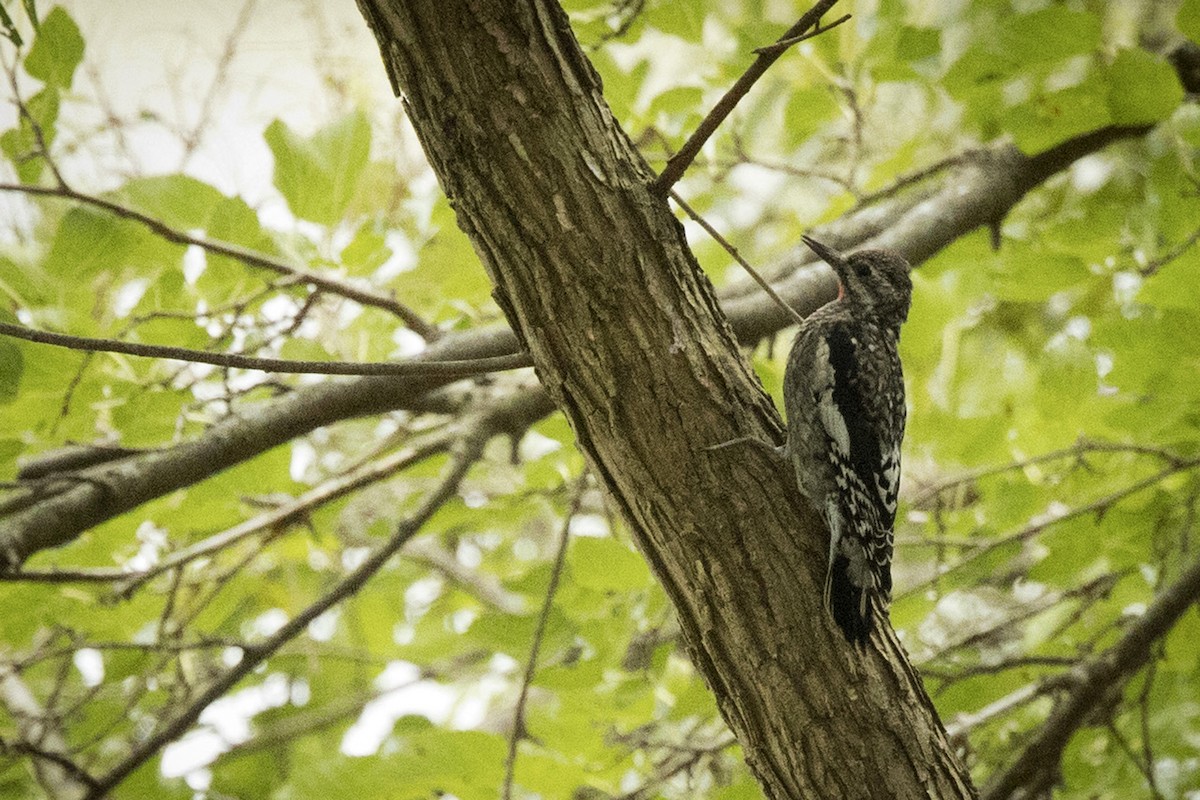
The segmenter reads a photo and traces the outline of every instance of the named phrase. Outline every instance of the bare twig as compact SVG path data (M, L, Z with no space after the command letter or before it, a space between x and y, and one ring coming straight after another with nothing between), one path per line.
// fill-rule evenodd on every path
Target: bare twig
M385 478L433 455L446 451L453 444L450 434L441 434L418 446L409 447L325 482L289 502L175 552L153 567L136 572L115 568L89 568L36 570L0 572L0 582L73 583L119 583L114 593L127 597L145 582L166 571L179 568L192 561L228 547L258 532L285 525L323 505Z
M894 599L899 600L913 595L925 589L937 579L962 568L1003 546L1023 541L1039 534L1048 528L1064 521L1092 514L1103 514L1115 504L1129 496L1145 490L1176 474L1200 467L1200 458L1181 461L1091 502L1073 508L1062 514L1040 520L993 539L986 545L974 550L939 572L935 577L920 581L895 594Z
M143 357L171 359L219 366L290 374L444 376L469 377L485 373L531 366L533 361L527 353L519 353L472 360L376 362L303 361L254 357L235 354L214 353L180 347L134 343L111 339L81 337L36 330L20 325L0 321L0 334L33 342L89 352L110 352Z
M66 800L74 800L96 785L96 781L71 759L68 745L58 728L50 723L50 719L21 676L10 664L0 662L0 702L14 721L20 738L18 742L8 743L9 748L23 751L34 757L34 772L39 783L49 796Z
M912 500L912 506L921 506L937 495L981 479L1046 463L1071 458L1082 463L1084 455L1096 453L1111 453L1154 456L1171 465L1179 465L1181 457L1166 449L1151 445L1105 441L1081 438L1076 444L1015 461L974 469L941 482L920 488Z
M419 447L405 449L372 463L366 467L328 481L288 503L207 538L168 557L158 564L140 573L125 576L126 582L116 589L117 593L126 597L151 578L168 570L176 569L191 561L227 547L257 532L285 525L316 508L396 473L435 454L446 451L451 445L451 437L446 435L437 437Z
M1154 645L1167 635L1183 614L1200 600L1200 560L1191 564L1172 585L1157 595L1144 614L1130 625L1115 646L1085 662L1072 671L1073 684L1068 693L1059 701L1042 727L1010 764L993 778L983 792L983 800L1006 800L1016 796L1033 797L1054 783L1063 751L1077 730L1087 724L1092 714L1116 688L1120 686L1152 657Z
M776 56L794 45L814 37L849 20L852 16L847 14L827 25L821 26L819 19L813 29L804 34L781 39L772 44L754 49L753 52L758 55Z
M20 115L29 125L38 149L38 154L51 172L60 191L71 191L59 170L55 161L51 156L48 144L41 125L29 110L21 95L17 79L15 64L8 64L6 61L5 66L12 92L12 99L17 108Z
M993 663L983 663L967 665L952 671L925 664L920 665L922 675L928 678L940 681L943 687L950 684L976 677L994 675L1013 669L1027 669L1033 667L1071 667L1078 663L1081 657L1058 656L1019 655Z
M804 318L789 305L761 275L753 268L727 240L672 189L670 196L690 218L697 222L710 236L722 246L764 290L767 294L799 324L803 324Z
M222 52L215 64L214 74L200 103L200 108L194 123L189 130L179 131L183 146L183 150L178 169L182 172L199 146L203 137L212 127L212 116L215 103L226 83L229 69L236 57L241 41L259 0L245 0L234 21L226 38Z
M1048 690L1045 682L1039 681L1027 684L1007 694L973 713L960 713L952 720L946 724L946 734L953 740L966 736L973 729L995 718L1006 714L1043 696Z
M427 341L435 340L442 334L438 328L426 321L412 309L389 296L302 268L289 265L260 253L230 243L194 236L174 228L155 218L137 210L103 198L77 191L64 184L58 187L43 187L19 184L0 183L0 190L70 200L99 208L121 218L138 222L165 240L178 244L198 247L208 252L238 260L249 266L268 270L303 281L331 294L341 296L367 306L375 307L391 312Z
M514 708L512 725L505 762L505 773L502 792L502 800L510 800L512 790L518 743L524 736L524 715L528 692L536 670L538 656L565 561L571 521L578 513L584 492L584 476L579 479L575 494L562 525L549 583L535 630L518 697Z
M1200 241L1200 227L1184 240L1161 256L1149 261L1137 271L1144 277L1151 277L1164 267L1182 255Z
M756 50L758 57L717 103L681 148L670 160L653 185L653 190L664 198L683 174L707 141L751 88L790 45L807 37L801 35L813 28L812 35L825 31L849 19L849 15L824 28L819 27L820 19L838 0L819 0L816 4L797 21L773 46Z
M726 736L709 745L672 748L674 752L659 764L654 775L641 785L626 793L619 796L614 800L647 800L658 795L657 789L672 778L693 768L704 758L714 756L736 744L734 737Z
M196 697L166 720L157 732L134 745L128 754L99 778L84 800L99 800L166 745L184 733L208 706L247 676L261 663L304 630L314 619L357 592L425 523L444 504L453 496L470 467L481 457L485 444L504 422L503 409L498 407L468 423L461 445L436 488L427 495L416 510L398 526L388 541L376 549L356 568L339 581L323 596L307 607L261 643L244 649L241 661L218 676Z
M454 553L445 548L433 537L424 537L407 546L402 556L408 560L428 566L477 599L506 614L520 614L526 610L527 604L524 596L509 590L493 575L469 569L459 562Z

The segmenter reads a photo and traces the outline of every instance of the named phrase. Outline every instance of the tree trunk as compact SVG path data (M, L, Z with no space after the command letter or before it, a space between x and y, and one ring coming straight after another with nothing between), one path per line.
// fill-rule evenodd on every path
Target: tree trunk
M860 654L848 647L820 603L827 536L817 516L800 502L787 469L753 447L704 452L703 446L741 435L779 440L780 419L743 357L666 201L650 190L654 176L613 118L603 98L599 81L576 42L563 12L548 0L359 0L381 46L384 62L459 220L495 284L495 297L533 358L540 378L575 430L579 446L621 509L636 541L674 604L694 662L711 687L750 764L770 798L950 798L975 796L969 778L950 750L935 712L890 628Z

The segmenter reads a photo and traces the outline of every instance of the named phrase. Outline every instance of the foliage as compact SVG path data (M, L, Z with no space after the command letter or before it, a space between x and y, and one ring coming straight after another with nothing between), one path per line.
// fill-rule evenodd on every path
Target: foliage
M1196 556L1196 505L1200 492L1200 336L1200 116L1163 58L1140 45L1200 31L1200 4L1185 0L1174 17L1128 18L1123 4L974 1L948 5L884 0L852 6L852 22L796 47L745 100L677 189L755 264L777 263L805 233L915 171L1006 136L1030 154L1106 125L1155 124L1150 134L1084 159L1033 192L1002 225L1000 249L973 231L921 266L903 345L911 410L892 619L980 781L1004 767L1048 713L1059 677L1078 659L1104 650ZM222 797L497 797L511 763L514 797L759 798L760 793L678 640L669 602L586 476L562 417L548 416L512 444L498 437L401 555L216 701L186 736L123 781L113 796ZM23 569L42 576L1 585L0 659L14 667L80 766L101 774L206 683L329 591L408 516L443 475L457 428L499 388L529 384L527 375L503 375L449 392L442 407L339 421L101 524L65 548L39 553ZM407 130L343 92L331 66L330 113L314 100L311 127L277 119L260 132L275 166L257 204L198 169L102 173L82 168L135 121L83 125L106 100L81 74L93 37L56 6L15 46L20 113L0 136L6 182L84 192L195 237L238 247L398 299L446 332L500 321L488 282ZM176 238L96 204L7 188L13 223L0 248L1 318L69 333L301 359L382 360L413 352L421 338L387 311ZM0 338L0 480L68 441L153 449L188 441L228 415L254 414L312 379L63 350ZM658 169L762 46L804 11L784 3L566 2L621 124ZM1153 660L1073 742L1062 763L1061 797L1185 797L1200 792L1198 618L1194 611L1157 645ZM387 457L401 460L361 488L308 506L142 585L122 578ZM0 763L0 793L31 798L44 789L27 752L13 747ZM694 250L718 286L745 281L723 250L695 230ZM750 355L778 405L785 347L757 346ZM0 734L9 744L29 739L27 719L2 700ZM514 760L507 750L533 642L538 643ZM54 581L54 568L107 578ZM566 529L572 533L561 568L554 557Z

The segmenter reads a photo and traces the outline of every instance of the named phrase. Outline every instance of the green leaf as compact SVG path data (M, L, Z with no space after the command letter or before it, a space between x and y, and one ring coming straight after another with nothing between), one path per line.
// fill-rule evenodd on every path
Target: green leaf
M1006 250L994 273L996 295L1006 299L1029 302L1043 302L1055 293L1068 288L1090 277L1085 264L1073 254L1048 252L1037 248L1023 248L1018 246Z
M688 42L695 42L701 39L704 22L708 16L707 10L702 5L685 3L653 3L648 6L646 23L650 26Z
M24 368L24 361L21 351L17 345L8 339L0 340L0 404L9 404L17 397Z
M1092 13L1070 11L1062 6L1056 5L1029 14L1006 17L998 26L993 34L983 31L946 74L943 85L958 97L969 87L984 83L1003 81L1020 73L1040 75L1048 68L1070 56L1092 52L1099 47L1101 30L1100 20Z
M59 113L59 90L55 87L47 87L26 101L26 109L40 131L42 141L40 144L32 122L22 114L17 127L0 134L0 149L12 162L22 183L31 184L37 182L46 164L40 153L42 142L48 149L56 138L56 125Z
M264 137L275 158L274 185L283 194L292 212L298 217L330 226L339 221L353 199L359 178L367 163L371 137L370 127L364 112L357 111L325 126L309 138L302 137L280 120L273 121L266 130Z
M824 86L817 86L798 89L790 94L784 110L784 129L788 138L798 143L806 140L836 117L839 112L839 107L836 97Z
M1176 18L1176 24L1180 32L1193 42L1200 43L1200 0L1183 0Z
M432 790L444 791L465 797L484 796L485 792L492 793L498 787L503 770L503 757L508 745L506 739L499 735L473 731L450 731L431 729L424 732L406 737L396 758L400 773L416 776Z
M650 580L648 567L640 554L625 544L613 538L578 537L572 541L567 558L574 583L594 589L620 591L645 587Z
M1138 294L1138 300L1145 304L1161 308L1175 308L1194 312L1200 308L1200 248L1193 246L1157 273L1146 279Z
M925 28L906 26L900 28L896 46L896 56L900 59L906 61L915 61L931 57L939 53L941 48L941 31L934 28Z
M1105 88L1099 80L1093 79L1080 85L1035 96L1031 101L1010 110L1003 121L1004 126L1013 136L1016 144L1025 153L1034 154L1042 152L1075 136L1102 127L1111 121L1109 113Z
M159 391L139 391L114 408L112 413L115 426L122 432L122 444L129 446L152 446L168 440L176 427L182 404L188 398L182 393Z
M392 255L392 249L386 244L385 232L376 222L368 221L361 226L353 238L342 251L339 258L341 262L352 274L367 275L371 273L387 261Z
M1109 81L1108 106L1113 122L1117 124L1148 124L1167 118L1182 101L1184 92L1174 69L1167 63L1140 49L1127 49L1121 51L1108 70Z
M227 198L214 187L190 176L176 174L136 178L123 185L118 194L127 204L167 225L184 231L206 227L210 216L217 205Z
M42 22L40 28L24 64L27 73L51 86L67 89L71 86L75 70L82 60L84 49L84 41L77 25L62 7L56 5Z
M77 207L70 210L62 219L50 250L42 265L48 274L57 278L89 279L102 271L114 270L125 264L146 235L144 230L136 224L87 207Z
M1044 9L1027 14L1008 17L1000 26L999 35L992 44L996 51L1004 54L1014 63L1028 63L1040 61L1056 61L1072 55L1092 52L1100 45L1102 26L1098 16L1089 12L1072 11L1062 5L1052 5Z

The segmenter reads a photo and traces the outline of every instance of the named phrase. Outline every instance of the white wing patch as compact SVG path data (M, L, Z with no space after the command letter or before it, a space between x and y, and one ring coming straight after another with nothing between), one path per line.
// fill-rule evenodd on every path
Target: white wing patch
M822 392L818 404L819 415L823 427L839 453L846 458L850 458L850 436L844 416L834 401L832 387Z
M850 458L850 435L844 416L833 399L834 383L836 378L830 363L830 351L827 339L823 337L818 340L815 362L821 369L821 380L816 398L818 414L822 427L834 445L836 453L846 459Z

